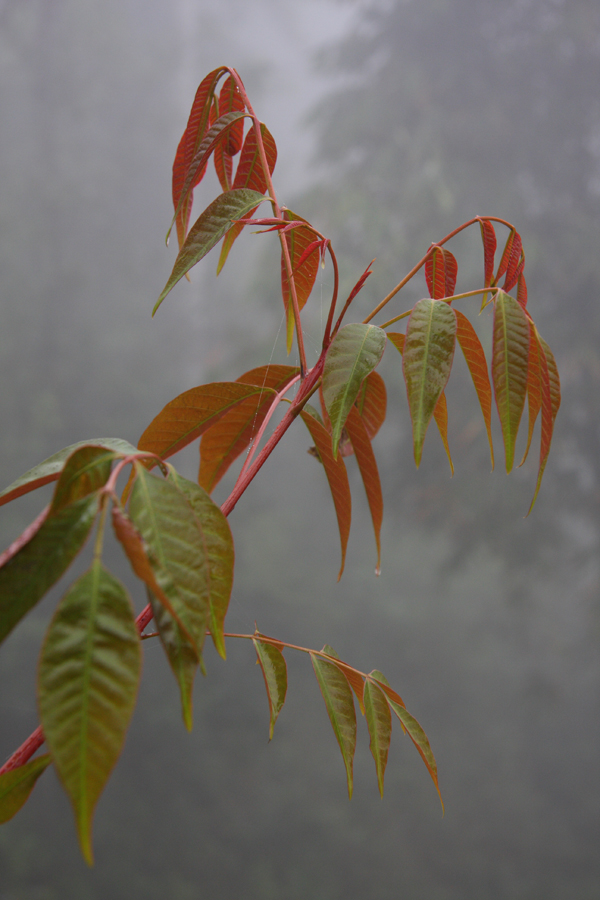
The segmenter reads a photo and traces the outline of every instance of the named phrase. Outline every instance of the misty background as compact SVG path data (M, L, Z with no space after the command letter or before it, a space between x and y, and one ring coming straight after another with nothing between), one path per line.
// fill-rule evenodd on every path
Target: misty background
M379 797L365 722L359 721L353 801L347 799L344 768L308 659L288 651L289 697L268 744L268 703L250 642L229 640L227 663L207 649L207 676L196 681L194 732L183 728L176 686L157 644L147 641L140 699L121 758L98 805L94 827L96 866L89 871L80 857L69 805L52 771L42 776L25 808L0 831L0 900L253 898L391 900L596 900L600 896L599 813L600 687L599 522L600 10L596 0L303 0L242 0L157 2L153 0L0 0L0 393L2 481L5 485L56 450L78 440L115 435L136 443L147 424L173 396L206 381L233 379L254 365L286 361L275 238L242 235L217 281L211 253L150 317L176 255L163 241L171 217L170 168L198 83L218 64L235 65L280 150L274 177L279 199L331 238L340 262L343 297L374 256L375 268L348 321L360 321L436 241L473 215L498 215L514 223L524 239L530 311L557 358L564 395L537 507L525 520L536 477L537 435L527 464L506 477L499 431L494 474L475 393L458 358L447 393L454 478L433 427L417 473L398 353L388 347L380 368L388 388L388 419L375 441L385 498L382 575L374 578L375 548L364 494L351 459L353 521L345 575L338 585L339 541L329 490L299 422L229 517L236 544L236 574L227 630L264 633L317 649L330 642L342 658L364 671L380 668L428 733L438 764L445 818L425 767L398 727L393 733L383 802ZM36 727L35 672L40 643L57 599L73 578L76 567L2 645L0 656L0 756L3 761ZM332 285L331 270L323 270L305 311L309 362L314 362ZM483 269L479 234L474 228L450 245L458 258L460 290L477 286ZM1 509L0 537L5 547L46 503L46 488ZM108 565L129 584L137 609L145 599L116 548ZM401 312L426 292L419 275L390 308ZM197 473L196 446L173 460L189 478ZM214 178L194 202L196 216L218 191ZM235 470L213 493L221 502L234 482ZM482 316L481 332L490 341L490 319Z

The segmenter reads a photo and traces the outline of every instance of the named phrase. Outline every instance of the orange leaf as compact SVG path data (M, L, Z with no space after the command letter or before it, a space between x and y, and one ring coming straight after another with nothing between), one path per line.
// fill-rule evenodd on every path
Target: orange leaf
M452 296L455 287L457 275L457 261L451 252L443 248L436 247L433 252L428 258L425 265L425 275L431 299L437 299Z
M527 377L528 421L528 434L527 443L523 457L519 466L522 466L527 458L531 443L535 424L542 406L542 402L540 360L539 341L534 327L530 327L529 363Z
M353 405L346 420L345 426L351 441L365 489L373 523L377 553L376 571L379 575L381 557L380 534L383 515L383 499L380 480L376 461L365 425L356 407Z
M539 343L538 347L542 417L540 451L540 458L536 488L528 514L532 510L538 495L543 475L549 454L553 432L554 423L560 404L560 384L556 364L550 348L537 332L533 324L532 327Z
M439 431L445 451L449 461L452 476L454 473L454 469L449 447L447 437L447 426L448 420L446 395L443 391L437 402L433 412L433 416Z
M364 380L355 403L364 425L370 441L377 434L386 417L387 395L384 379L374 370Z
M486 428L490 449L492 469L494 468L494 458L491 425L492 393L484 351L473 327L467 317L459 311L455 310L457 321L457 339L466 361L478 397Z
M493 224L488 220L479 218L484 254L484 286L487 287L491 285L493 278L495 254L497 244L495 230Z
M319 267L319 255L315 253L310 254L299 267L298 264L309 245L315 240L315 233L310 225L306 224L293 229L285 235L284 239L287 243L291 262L299 309L304 307L313 288ZM291 293L284 258L282 252L281 265L282 295L286 313L287 327L287 349L289 354L292 345L294 329L294 319L291 298ZM286 208L282 213L286 221L293 221L306 222L306 220Z

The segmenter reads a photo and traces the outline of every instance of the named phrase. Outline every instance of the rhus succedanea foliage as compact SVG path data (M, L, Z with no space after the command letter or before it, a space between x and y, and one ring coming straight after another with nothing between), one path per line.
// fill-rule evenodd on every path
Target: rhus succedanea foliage
M437 768L427 735L379 670L364 673L339 658L329 644L317 651L261 634L227 634L225 626L234 573L234 547L227 517L290 426L307 429L330 489L339 528L342 576L351 521L351 500L345 458L355 455L371 512L379 570L383 494L372 444L388 412L385 384L376 369L389 342L403 372L412 424L415 463L419 465L426 433L433 417L448 455L446 389L457 345L466 362L486 426L493 467L492 412L494 398L500 421L507 472L513 468L516 440L526 400L528 405L526 458L537 419L541 420L538 476L531 507L535 501L548 457L561 396L555 359L528 311L522 240L513 225L495 217L476 217L431 246L420 261L361 322L346 322L349 307L371 273L371 264L362 272L348 298L339 303L337 259L330 241L302 217L279 204L272 180L277 154L274 138L255 114L237 71L223 66L210 73L199 86L173 165L173 223L179 247L173 269L153 311L195 264L220 243L219 272L226 263L235 240L245 227L271 232L281 249L280 280L288 354L296 340L299 365L264 364L228 381L192 387L169 402L143 432L137 447L117 438L92 439L65 448L29 471L0 494L0 505L48 483L57 482L50 504L0 557L0 640L4 639L66 571L93 533L93 556L90 568L69 587L49 624L41 650L38 678L39 727L0 769L0 821L7 821L22 807L43 770L53 764L73 806L82 852L92 862L92 821L95 806L121 750L136 700L144 639L160 641L179 687L184 725L192 728L192 691L207 636L224 659L227 638L251 640L263 674L270 713L269 737L286 698L287 670L284 653L293 650L309 655L346 768L348 791L352 795L356 724L355 698L367 722L380 793L383 789L393 714L416 747L437 789ZM301 318L320 267L331 264L334 286L317 363L307 366ZM480 232L483 245L483 277L480 289L455 294L458 262L445 244L470 225ZM109 517L117 539L148 596L148 604L136 618L127 591L102 563L103 539ZM453 302L469 298L493 310L492 352L489 365L474 327ZM429 295L380 324L371 323L423 267ZM222 191L191 225L193 194L212 159ZM182 477L167 459L199 438L200 461L197 483ZM210 498L214 488L241 454L246 456L233 490L220 508ZM502 226L505 244L497 262L496 225ZM286 409L276 428L269 428L274 412ZM406 318L405 333L392 327ZM45 742L48 752L35 756Z

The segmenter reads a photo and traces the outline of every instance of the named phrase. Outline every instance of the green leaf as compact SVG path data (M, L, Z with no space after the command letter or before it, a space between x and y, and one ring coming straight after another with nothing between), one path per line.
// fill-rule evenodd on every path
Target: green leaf
M272 740L275 723L286 698L287 688L287 667L282 651L284 645L263 641L258 636L252 639L264 679L269 705L270 717L269 740Z
M103 448L86 445L76 450L66 462L55 490L50 509L50 514L55 513L76 501L96 492L105 485L110 475L112 464L117 455L113 451Z
M224 660L226 655L223 630L233 584L234 562L234 543L227 519L203 488L184 478L169 465L170 477L189 502L194 514L198 531L201 538L205 560L204 574L209 610L207 625L217 651Z
M20 810L27 800L38 778L51 762L50 754L45 754L29 761L25 764L0 775L0 824L7 822Z
M388 703L382 690L367 677L364 687L364 697L365 715L370 735L370 747L375 763L380 794L383 798L384 778L391 736L391 715Z
M383 499L380 480L376 461L365 425L356 407L352 406L346 422L346 428L352 444L369 504L374 530L377 553L376 571L379 575L381 558L380 533L383 517Z
M153 584L146 582L182 629L200 661L209 615L210 593L210 570L203 536L198 526L198 520L188 500L171 479L167 480L147 472L143 466L136 464L136 477L131 494L129 509L130 517L147 546L147 556L154 578ZM140 578L144 575L133 567ZM160 588L156 592L155 583Z
M198 481L203 488L210 493L232 464L249 445L260 428L270 408L274 398L274 392L278 392L298 374L299 368L283 365L271 365L256 368L239 377L236 382L254 385L264 390L242 401L227 412L203 434L200 445L200 465Z
M148 597L163 648L179 687L183 719L186 729L191 732L193 725L193 686L198 667L198 658L178 624L149 588Z
M408 321L403 356L403 369L412 423L414 456L417 467L420 463L425 435L436 405L448 381L454 356L456 333L456 319L453 309L444 301L425 298L415 304Z
M155 453L164 460L189 444L209 428L231 409L248 397L261 394L269 390L260 386L243 384L236 382L217 382L190 389L169 402L153 420L141 436L138 446L139 450Z
M90 570L74 583L62 599L49 626L41 653L38 676L38 689L41 724L56 769L73 805L82 852L87 862L92 865L91 825L95 806L122 748L127 728L135 705L141 666L140 642L129 597L122 585L96 559Z
M101 438L78 442L63 449L29 470L0 493L0 506L28 492L36 489L59 478L67 459L71 456L73 452L81 447L91 445L111 450L121 456L126 456L137 452L136 448L127 441L116 438Z
M342 430L349 412L357 397L362 384L367 375L375 369L383 354L386 342L386 333L376 326L356 323L344 326L337 333L328 350L324 367L322 384L324 403L331 423L333 456L336 457Z
M352 798L353 784L353 762L356 743L356 717L352 691L348 681L342 670L334 663L325 660L311 651L310 656L317 679L337 741L340 747L346 770L349 797Z
M516 438L524 406L527 388L527 378L529 358L529 325L527 317L519 303L512 297L499 290L494 303L494 320L492 362L492 377L496 402L501 425L505 450L506 470L508 474L512 470Z
M318 413L307 403L300 414L310 433L315 443L319 458L323 465L332 495L337 518L340 537L342 558L338 581L341 579L345 563L346 550L349 536L351 520L351 497L347 473L341 454L334 458L332 454L330 434L319 420Z
M464 314L459 311L454 310L457 321L457 339L464 356L478 397L486 428L490 450L492 471L494 467L494 458L491 425L492 391L484 352L478 337L472 325Z
M0 643L5 638L23 617L45 594L63 574L83 546L90 532L99 508L98 494L82 498L56 512L50 509L39 517L36 521L0 558Z
M171 274L153 309L152 315L154 315L164 299L181 278L209 252L232 226L236 220L258 205L265 199L261 193L244 188L224 192L212 202L200 216L190 231L177 257Z

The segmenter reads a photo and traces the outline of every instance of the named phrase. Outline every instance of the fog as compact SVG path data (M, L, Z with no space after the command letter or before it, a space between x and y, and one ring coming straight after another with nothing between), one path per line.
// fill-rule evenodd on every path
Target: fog
M556 355L564 392L552 450L535 510L524 519L535 486L538 436L527 464L506 477L497 430L494 473L475 396L460 365L448 388L449 436L456 472L452 479L438 435L429 432L422 466L415 471L399 357L387 349L380 369L389 388L389 418L375 442L385 497L382 575L374 576L375 551L368 509L355 467L349 464L354 515L345 575L338 585L339 540L327 484L309 449L309 433L293 429L229 518L236 544L236 577L226 630L267 633L317 650L326 642L359 670L381 669L428 733L437 758L445 815L421 760L399 729L393 733L384 799L380 801L365 721L359 722L354 798L348 802L342 761L308 660L288 652L289 696L269 744L267 699L248 641L228 641L226 663L207 650L207 676L195 685L194 732L183 728L175 684L156 642L145 641L143 686L124 751L98 807L94 827L96 866L89 871L80 857L69 804L51 770L43 775L24 810L0 829L0 900L79 898L294 898L594 900L600 895L598 794L599 580L598 291L600 223L600 13L594 0L400 0L374 3L337 0L143 3L138 0L3 0L0 4L0 364L2 368L0 455L5 486L44 457L75 441L106 435L136 442L149 421L174 396L204 381L234 379L251 366L286 360L275 238L243 235L218 279L211 253L150 317L176 255L163 241L171 216L171 164L198 83L213 67L233 64L279 146L275 180L280 200L329 235L339 252L343 290L350 288L374 256L376 266L349 319L359 321L438 239L472 215L498 215L513 221L524 238L530 311ZM53 608L79 563L3 644L0 654L0 757L6 758L36 726L35 673L39 646ZM331 288L331 272L321 272L305 313L309 363L314 362ZM48 488L1 509L0 536L6 546L47 502ZM451 246L459 261L459 284L474 286L483 271L477 233ZM109 566L128 583L137 610L146 599L114 547ZM173 460L188 477L197 477L196 446ZM218 190L214 177L194 205L197 215ZM423 279L408 289L403 309L425 293ZM234 484L234 471L213 493L220 503Z

